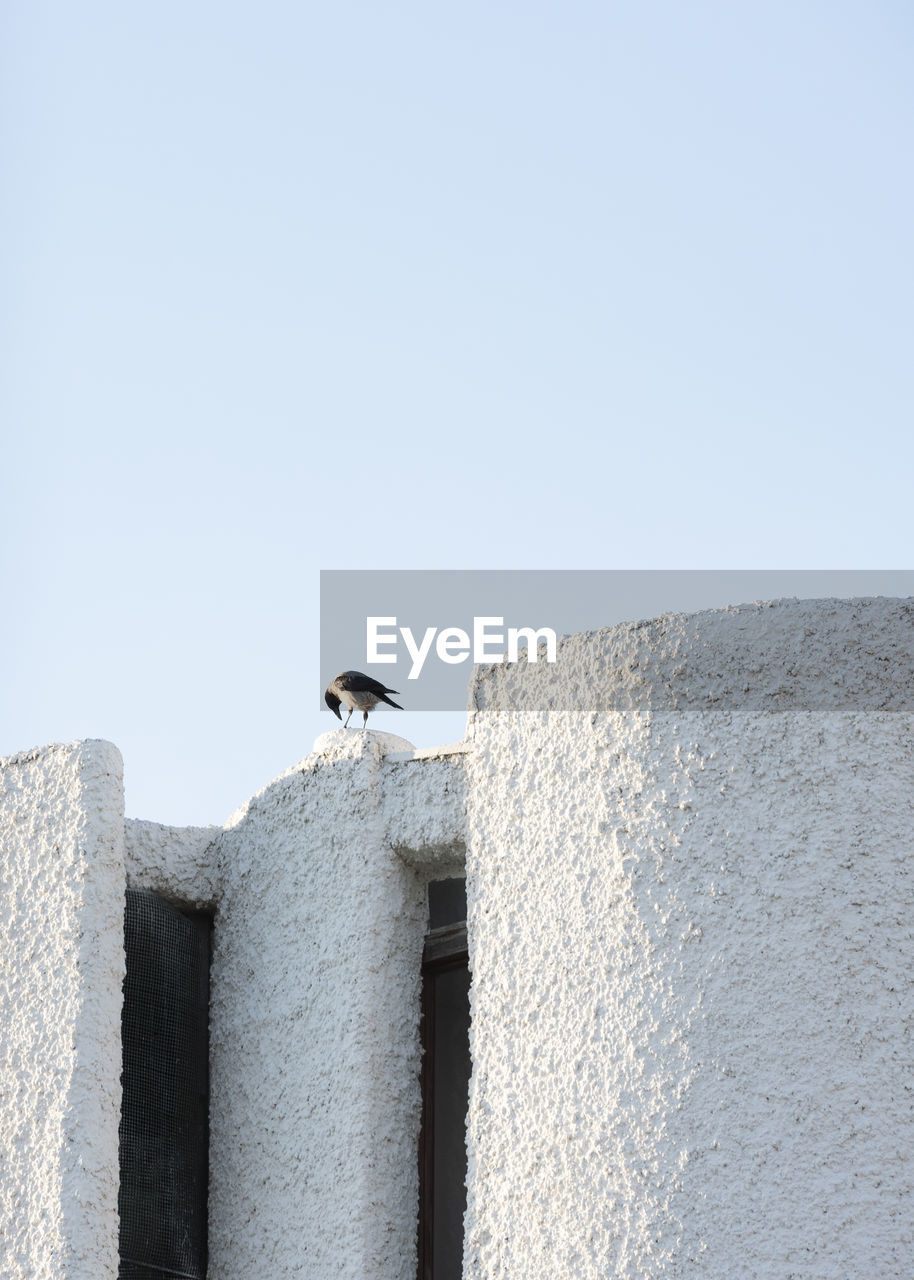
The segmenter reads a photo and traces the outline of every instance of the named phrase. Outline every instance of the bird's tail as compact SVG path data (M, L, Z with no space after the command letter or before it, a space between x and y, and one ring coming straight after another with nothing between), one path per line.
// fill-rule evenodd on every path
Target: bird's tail
M383 702L397 709L403 709L403 707L395 702L385 694L381 693L383 694L378 695Z

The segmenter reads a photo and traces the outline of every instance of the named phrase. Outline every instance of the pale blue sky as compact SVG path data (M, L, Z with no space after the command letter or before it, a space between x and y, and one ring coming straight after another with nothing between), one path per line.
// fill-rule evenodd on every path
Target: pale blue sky
M125 753L128 814L172 822L218 822L337 723L316 713L319 568L901 568L911 565L914 17L908 3L536 3L386 4L10 2L0 17L2 145L3 512L0 755L51 740L106 736ZM461 719L404 713L376 721L422 745L461 736Z

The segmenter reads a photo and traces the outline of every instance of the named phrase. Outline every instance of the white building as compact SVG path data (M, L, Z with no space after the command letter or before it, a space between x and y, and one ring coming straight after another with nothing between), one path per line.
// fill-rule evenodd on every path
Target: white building
M415 1280L419 1193L420 989L429 882L466 875L472 1023L462 1275L468 1280L712 1278L716 1280L910 1280L914 1262L914 603L876 599L777 603L660 619L564 639L556 662L476 669L466 742L422 753L390 735L338 730L246 804L224 828L179 829L124 819L120 754L107 742L91 741L24 752L0 766L0 1274L7 1280L101 1280L118 1275L125 889L136 887L214 915L209 1013L209 1280ZM446 1142L449 1067L458 1057L443 995L437 1107ZM182 1274L150 1256L122 1264L130 1279ZM445 1206L423 1229L428 1247L454 1232ZM427 958L460 947L460 928L441 929L428 945Z

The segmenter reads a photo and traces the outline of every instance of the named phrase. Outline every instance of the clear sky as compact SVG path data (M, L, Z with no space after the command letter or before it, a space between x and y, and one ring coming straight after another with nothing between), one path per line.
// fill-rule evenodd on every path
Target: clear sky
M0 18L2 375L0 753L82 737L111 738L125 755L128 815L179 823L219 822L337 723L316 710L320 568L900 568L911 567L914 346L914 11L904 0L610 3L212 3L10 0ZM422 745L461 737L462 719L403 712L376 721Z

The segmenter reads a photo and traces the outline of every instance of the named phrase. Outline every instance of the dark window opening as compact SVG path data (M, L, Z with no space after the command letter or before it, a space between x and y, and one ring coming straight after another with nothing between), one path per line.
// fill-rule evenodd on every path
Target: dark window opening
M211 915L181 910L148 890L127 890L125 917L126 970L122 1019L122 1106L120 1126L120 1253L119 1280L206 1280L207 1256L208 1124L209 1105L208 1022Z
M466 889L464 880L448 880L429 884L429 931L426 938L422 970L422 1122L419 1157L420 1200L418 1250L418 1280L461 1280L462 1265L467 1162L465 1132L471 1064L469 1045L470 1010L469 1005L470 976L468 964L466 924Z

